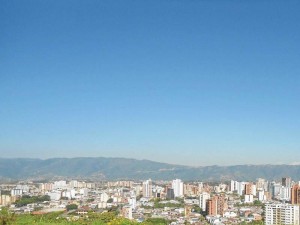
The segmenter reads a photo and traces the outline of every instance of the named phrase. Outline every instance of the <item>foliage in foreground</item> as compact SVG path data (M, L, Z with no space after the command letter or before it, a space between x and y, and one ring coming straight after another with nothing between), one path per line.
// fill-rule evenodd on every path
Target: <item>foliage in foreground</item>
M61 213L54 213L42 215L18 215L15 222L10 225L25 225L29 224L46 225L52 225L56 224L61 225L150 225L154 224L161 225L165 225L169 224L169 221L162 219L153 219L155 218L148 219L141 223L123 218L119 217L113 212L107 212L103 213L92 213L88 214L88 217L84 217L73 219L77 217L72 217L68 220L66 215L62 216ZM5 225L3 224L0 223L0 225Z
M170 221L160 218L147 218L144 222L140 223L123 218L117 216L116 212L94 213L89 213L87 218L86 216L82 217L68 217L68 215L60 212L56 213L52 213L41 215L34 215L28 214L16 215L13 213L9 212L6 208L2 208L0 212L0 225L26 225L30 224L43 225L100 225L166 225L170 224ZM247 225L259 225L263 224L263 220L258 222L246 223L241 223Z
M0 215L0 225L11 225L15 224L16 217L14 213L10 212L7 208L1 208Z

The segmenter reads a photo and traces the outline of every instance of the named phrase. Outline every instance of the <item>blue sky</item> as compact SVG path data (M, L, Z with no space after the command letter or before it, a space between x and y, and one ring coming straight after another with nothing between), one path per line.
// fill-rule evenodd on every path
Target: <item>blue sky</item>
M218 1L175 0L151 1L128 0L104 1L93 0L33 1L0 0L0 147L1 157L30 157L37 158L93 156L125 157L191 165L211 165L295 163L300 160L300 1L286 1L246 0Z

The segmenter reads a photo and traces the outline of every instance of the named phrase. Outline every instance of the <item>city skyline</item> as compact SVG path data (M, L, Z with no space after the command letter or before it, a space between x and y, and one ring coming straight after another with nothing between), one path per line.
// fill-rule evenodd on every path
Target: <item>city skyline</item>
M44 1L1 1L0 16L0 46L2 50L0 54L0 147L1 157L7 158L100 157L120 157L151 160L175 164L198 166L215 165L264 164L300 164L300 122L299 118L300 108L300 44L299 13L300 5L299 1L250 1L213 1L113 1L67 1L58 2Z

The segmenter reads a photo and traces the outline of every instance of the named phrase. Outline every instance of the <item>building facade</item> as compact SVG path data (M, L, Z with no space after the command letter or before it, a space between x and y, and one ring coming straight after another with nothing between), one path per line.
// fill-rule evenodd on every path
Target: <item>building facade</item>
M299 184L297 184L293 186L291 192L291 204L295 204L300 205L300 188Z
M298 205L284 204L266 204L265 209L265 224L268 225L299 225L299 215L300 217L299 211L299 207Z
M177 180L173 180L172 183L172 188L174 191L174 196L177 197L182 197L184 193L183 190L183 182L179 179L175 179Z
M199 207L203 210L201 211L206 211L206 203L208 199L209 201L210 195L211 194L204 192L200 194L199 199Z
M148 198L152 198L152 183L151 179L144 181L143 184L143 197Z

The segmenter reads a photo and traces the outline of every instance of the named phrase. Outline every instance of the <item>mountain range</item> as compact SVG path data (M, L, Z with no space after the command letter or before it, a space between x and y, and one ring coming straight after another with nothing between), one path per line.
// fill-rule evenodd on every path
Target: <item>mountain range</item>
M0 158L0 179L11 179L15 180L30 179L34 180L68 178L73 179L77 178L99 180L108 180L127 179L138 180L150 178L154 180L171 180L177 178L187 181L189 180L210 181L221 181L236 180L253 181L257 178L264 178L270 180L277 180L283 177L289 176L296 180L300 180L300 165L245 165L223 166L207 166L195 167L178 165L156 162L148 160L141 160L121 158L89 157L91 158L81 157L77 158L54 158L42 160L43 159L17 158Z

